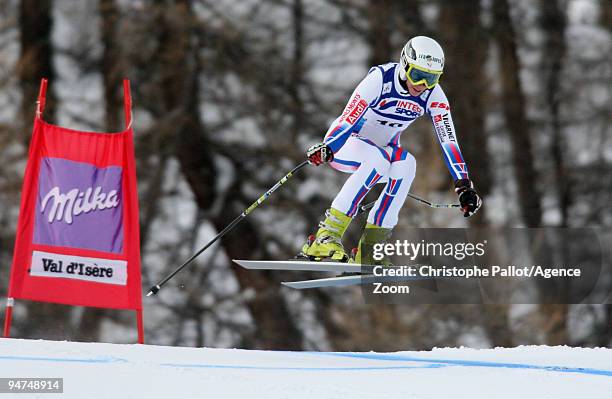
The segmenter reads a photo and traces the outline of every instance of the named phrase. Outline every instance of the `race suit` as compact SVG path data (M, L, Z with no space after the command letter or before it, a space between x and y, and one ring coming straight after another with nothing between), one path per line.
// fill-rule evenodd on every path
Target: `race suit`
M468 179L468 171L459 148L447 98L439 84L417 96L412 96L400 83L399 66L396 62L373 67L356 88L342 114L332 123L325 136L324 142L331 148L334 158L330 165L340 171L352 173L332 203L332 207L351 217L355 215L364 197L376 183L386 183L385 187L368 216L369 223L386 228L392 228L397 224L399 212L406 198L415 175L416 163L415 157L400 145L400 135L414 120L428 112L430 116L447 166L454 179Z

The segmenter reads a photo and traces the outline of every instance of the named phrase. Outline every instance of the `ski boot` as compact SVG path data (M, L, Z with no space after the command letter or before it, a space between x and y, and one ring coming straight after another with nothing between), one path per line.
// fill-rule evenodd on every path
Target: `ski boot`
M383 258L378 260L374 258L374 253L373 248L374 244L386 244L389 240L392 233L392 229L384 228L368 223L367 223L361 237L357 248L352 249L350 263L373 265L378 265L391 266L391 262L389 258L383 254ZM364 252L366 256L362 256Z
M345 251L341 241L344 233L351 222L352 218L333 208L329 208L325 213L326 219L319 223L319 228L316 235L309 236L308 242L302 248L296 259L304 259L312 261L327 261L344 262L348 261L349 257Z

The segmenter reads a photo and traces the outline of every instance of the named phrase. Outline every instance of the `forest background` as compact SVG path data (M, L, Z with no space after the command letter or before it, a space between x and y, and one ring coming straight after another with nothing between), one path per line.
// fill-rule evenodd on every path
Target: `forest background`
M143 291L158 281L222 229L248 205L303 158L307 147L319 141L370 66L397 60L403 44L414 35L429 35L445 48L446 66L441 83L450 100L458 138L472 177L486 202L481 212L469 220L447 210L433 210L408 201L401 213L399 227L582 227L609 228L612 224L612 0L311 0L160 0L0 0L0 298L6 294L22 182L40 78L51 80L44 119L70 128L110 132L123 129L122 78L129 77L132 87L141 227ZM365 305L358 288L295 292L279 285L297 274L248 272L233 265L229 259L285 259L296 253L347 176L326 167L310 168L296 176L238 227L171 282L157 297L144 299L147 343L168 345L300 350L403 350L462 345L485 347L530 344L612 346L612 305ZM134 314L130 312L20 302L14 310L14 337L117 342L135 342ZM402 142L417 158L418 169L412 191L441 202L456 200L430 121L425 116L404 133ZM350 229L347 240L354 244L359 236L359 226Z

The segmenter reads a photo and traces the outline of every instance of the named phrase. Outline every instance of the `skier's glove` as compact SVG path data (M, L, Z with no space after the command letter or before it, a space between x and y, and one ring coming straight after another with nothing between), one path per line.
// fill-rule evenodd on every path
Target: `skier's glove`
M323 143L319 143L314 145L307 150L307 156L309 163L317 166L331 161L333 160L333 153L330 147Z
M473 182L468 179L459 179L455 181L455 191L459 196L459 201L463 212L465 217L469 217L473 215L478 211L482 204L482 200L474 188Z

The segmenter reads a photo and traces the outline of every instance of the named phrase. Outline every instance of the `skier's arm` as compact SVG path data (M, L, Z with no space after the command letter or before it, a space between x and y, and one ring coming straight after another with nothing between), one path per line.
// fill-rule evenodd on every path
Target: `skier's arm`
M324 142L334 154L344 145L368 108L376 102L381 94L383 77L380 68L376 67L371 69L367 76L358 85L351 96L342 114L332 123L325 136Z
M466 164L461 154L456 135L448 101L446 96L440 86L436 86L427 102L427 112L430 114L436 135L443 152L443 156L446 164L454 180L455 192L458 194L462 212L466 218L476 213L482 204L482 201L469 177Z
M454 180L463 179L469 179L467 167L460 150L456 135L448 101L446 96L439 85L434 88L427 102L427 111L430 115L437 138L442 150L444 160L448 169Z

